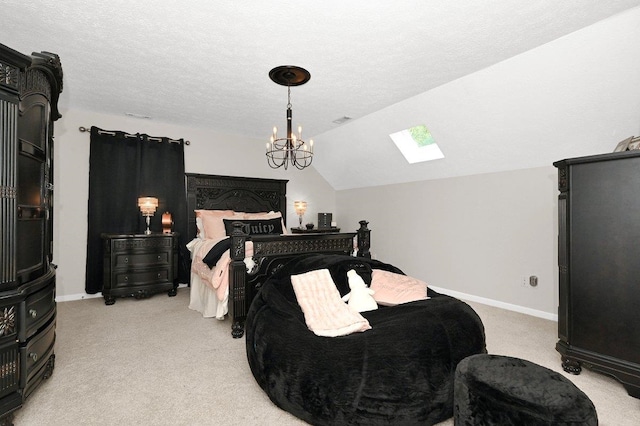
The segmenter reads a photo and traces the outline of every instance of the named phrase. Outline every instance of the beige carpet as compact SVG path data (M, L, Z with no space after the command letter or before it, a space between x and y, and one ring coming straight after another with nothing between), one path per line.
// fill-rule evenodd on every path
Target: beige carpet
M229 321L202 318L198 313L188 309L188 288L181 288L174 299L160 293L146 300L118 299L114 306L106 306L101 298L59 303L56 351L56 367L52 377L31 395L22 409L16 411L15 426L52 425L297 425L307 424L274 406L255 382L247 364L243 339L231 339ZM472 303L485 325L489 352L524 358L561 372L560 359L554 348L556 340L556 323L483 305ZM630 397L619 383L608 377L588 370L577 376L565 375L587 394L595 404L601 426L640 426L640 400ZM454 425L450 420L439 425Z

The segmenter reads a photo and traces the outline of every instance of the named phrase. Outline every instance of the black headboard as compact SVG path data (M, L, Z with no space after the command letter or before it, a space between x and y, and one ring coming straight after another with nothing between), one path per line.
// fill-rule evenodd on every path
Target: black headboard
M230 210L254 213L259 212L280 211L286 225L286 187L288 180L226 176L185 173L188 215L188 232L189 238L193 238L197 234L194 210L198 209L217 210Z

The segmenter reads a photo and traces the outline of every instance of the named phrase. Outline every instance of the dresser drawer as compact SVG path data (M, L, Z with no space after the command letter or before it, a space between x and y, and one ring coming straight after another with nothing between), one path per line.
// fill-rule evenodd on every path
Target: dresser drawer
M158 269L150 269L152 270L130 272L116 273L113 288L119 288L162 283L172 282L172 276L171 278L169 268L164 268Z
M32 338L26 345L20 348L21 367L21 387L27 387L27 383L34 381L49 361L48 360L53 354L54 345L56 336L55 331L55 318L39 333Z
M30 295L21 303L20 312L21 318L19 332L19 341L25 341L42 327L50 318L54 316L56 307L55 296L55 276L51 275L48 279L48 284L43 288Z
M114 268L126 268L135 266L136 267L143 267L165 265L170 265L172 260L172 254L169 250L164 252L150 252L146 253L124 254L114 255Z

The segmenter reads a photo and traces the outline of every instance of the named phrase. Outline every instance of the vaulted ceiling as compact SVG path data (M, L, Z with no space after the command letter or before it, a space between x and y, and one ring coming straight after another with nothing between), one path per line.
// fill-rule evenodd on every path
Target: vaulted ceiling
M511 111L516 104L492 97L491 83L482 91L462 78L500 65L513 58L639 5L640 0L541 0L535 1L489 0L336 1L307 2L281 1L149 1L4 0L1 8L0 42L22 52L42 50L58 53L64 65L65 85L60 106L117 115L129 113L168 123L207 128L266 140L272 126L285 124L286 89L273 83L267 75L272 67L288 64L303 66L312 74L308 84L292 89L294 123L303 124L305 136L317 139L315 168L337 189L535 166L517 159L510 167L502 163L510 159L498 156L498 164L474 169L472 164L495 162L495 156L482 153L492 147L480 136L473 142L454 133L452 127L469 126L469 133L484 134L488 128L509 128L503 135L490 134L496 143L512 143L516 132L499 117L489 123L486 118L502 114L496 103ZM429 126L446 155L445 166L410 166L397 160L387 134L419 123ZM472 110L465 111L464 96L485 96L487 116L479 121ZM455 164L457 154L475 152L466 163ZM358 159L378 174L372 177L361 171ZM441 117L452 113L458 122L444 126ZM353 118L344 125L333 122L344 115ZM427 104L428 115L412 114ZM448 95L441 94L443 86L452 88ZM451 101L456 96L460 105Z

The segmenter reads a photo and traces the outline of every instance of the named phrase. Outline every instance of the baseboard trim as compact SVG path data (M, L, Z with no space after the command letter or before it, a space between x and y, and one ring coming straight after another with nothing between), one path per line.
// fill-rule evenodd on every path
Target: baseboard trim
M437 292L464 300L483 304L529 315L557 322L558 318L557 314L553 314L546 312L490 299L443 288L432 286L428 286ZM82 293L56 297L56 302L63 302L81 300L102 297L102 293L93 294ZM180 284L178 288L187 287L187 284Z
M459 299L483 304L529 315L557 322L558 318L557 314L553 314L546 312L525 307L494 300L464 293L439 287L429 286L429 287L437 292L451 296Z
M64 302L82 300L87 299L98 298L103 297L101 291L100 293L92 294L83 293L61 296L56 296L56 302ZM178 287L179 288L187 287L189 284L179 284Z
M59 302L64 302L88 299L103 297L101 293L91 294L83 293L79 293L81 294L77 294L62 296L56 296L56 301Z

